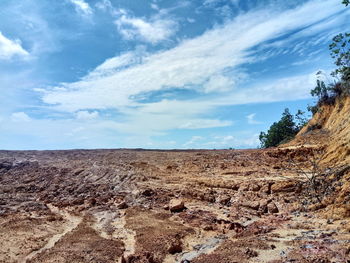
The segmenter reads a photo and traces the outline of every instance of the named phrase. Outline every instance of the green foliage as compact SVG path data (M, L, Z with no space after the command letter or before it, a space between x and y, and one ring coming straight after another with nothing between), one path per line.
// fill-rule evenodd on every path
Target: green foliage
M298 131L302 129L308 122L308 118L305 116L305 112L299 109L296 114L295 117L296 121L297 119L296 126L296 127Z
M337 35L332 39L333 41L329 46L330 52L335 64L337 67L331 74L335 81L326 83L322 80L317 80L316 87L311 90L311 95L318 98L317 102L315 106L308 106L308 110L315 114L318 110L319 106L323 104L330 104L334 103L335 99L340 96L344 95L349 96L350 94L350 33L342 33ZM320 71L316 74L318 75L324 74ZM350 4L349 3L350 0L346 3Z
M318 110L318 105L308 105L307 108L308 111L312 113L312 115L315 115Z
M344 0L341 2L347 6L350 4L350 0Z
M333 42L329 45L329 50L330 48L332 58L335 60L335 64L338 68L331 74L335 77L340 77L341 81L348 82L350 81L350 33L346 33L342 34L342 33L337 35L333 38Z
M261 148L265 148L277 146L282 143L284 143L292 139L307 122L307 120L304 116L304 111L303 113L300 109L297 113L295 117L296 121L294 121L294 116L290 112L288 108L283 111L282 117L279 121L272 124L266 134L264 131L260 133L259 139L261 143Z
M317 82L316 87L310 91L311 95L314 97L316 96L320 102L327 101L329 97L330 86L325 84L325 82L318 79Z

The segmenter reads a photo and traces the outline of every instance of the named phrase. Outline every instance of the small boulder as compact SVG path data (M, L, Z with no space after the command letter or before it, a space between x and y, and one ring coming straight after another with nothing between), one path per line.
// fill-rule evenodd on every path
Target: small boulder
M297 183L293 181L280 181L282 182L277 182L272 185L271 187L271 191L272 193L289 192L295 192L297 185Z
M267 200L261 200L259 204L259 211L263 214L268 212L268 207L269 201Z
M169 210L172 212L180 212L184 210L185 208L185 206L183 200L179 199L172 199L171 201L170 199L169 206Z
M255 210L258 210L260 205L259 201L244 201L246 202L242 202L241 205L241 206Z
M219 197L217 201L219 203L223 205L229 205L231 200L231 196L227 195L223 195Z
M274 202L269 202L271 203L267 204L268 213L278 213L279 211L278 207L276 205Z
M182 245L180 241L178 240L176 240L172 242L168 245L167 251L168 249L168 253L172 254L172 255L177 253L181 253L182 251Z
M145 189L142 193L143 196L149 197L154 195L154 191L151 189Z
M128 204L124 201L120 202L118 205L117 203L117 208L120 209L124 209L128 208Z

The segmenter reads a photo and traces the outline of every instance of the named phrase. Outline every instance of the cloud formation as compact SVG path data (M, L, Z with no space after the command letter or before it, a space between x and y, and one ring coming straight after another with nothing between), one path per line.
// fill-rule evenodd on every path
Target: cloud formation
M232 96L241 97L252 92L248 88L245 92L241 90L234 92L237 75L224 73L239 69L240 65L254 61L254 53L251 52L251 48L303 28L310 27L339 12L339 7L333 5L331 0L325 1L313 1L295 9L278 14L264 10L250 12L239 16L223 26L210 30L196 38L182 41L179 45L172 49L152 54L147 54L140 57L135 51L109 59L80 81L72 83L65 84L57 90L49 90L43 98L44 102L51 104L56 104L62 109L69 110L118 108L137 104L132 97L145 92L158 91L170 88L179 88L196 90L200 92L212 92L233 91ZM267 88L271 100L281 99L281 92L289 90L290 86L280 90L271 90L274 86ZM121 19L128 22L135 21L143 26L143 22L126 17ZM242 104L253 100L246 96ZM267 101L261 95L259 99L254 101ZM285 96L294 95L295 100L300 98L292 93ZM310 17L310 13L316 14ZM252 93L253 97L258 96Z
M16 56L23 58L24 57L28 57L29 53L21 46L21 41L18 39L12 40L4 36L0 30L0 60L2 59L7 60L12 58Z
M124 121L111 124L118 131L139 135L141 126L144 133L151 135L160 135L172 129L195 129L231 126L233 122L216 118L204 117L222 106L295 100L308 98L314 82L313 72L262 82L241 88L239 84L249 78L248 74L240 69L243 64L264 60L252 49L258 46L264 45L284 35L302 31L306 34L316 35L322 28L321 24L329 17L339 12L339 7L333 4L332 0L312 1L296 8L275 14L270 10L252 11L238 16L233 20L219 27L216 27L193 39L184 40L174 48L154 53L132 51L108 59L79 81L62 85L44 92L43 101L62 111L74 112L79 111L116 109ZM165 92L173 88L193 91L196 95L182 100L175 97L169 98L160 98L154 101L147 101L148 97L154 99L152 94ZM119 19L120 26L129 23L132 37L137 27L137 34L145 33L144 38L150 31L141 31L141 27L149 28L146 21L128 17L125 12ZM248 119L250 124L257 123L251 115ZM149 36L149 41L156 41L161 38ZM141 102L140 97L146 98ZM308 16L313 12L315 16ZM309 28L307 33L304 28Z
M30 122L32 119L24 112L14 112L16 113L12 113L11 118L12 121L15 122L23 123L24 122Z
M119 32L125 39L130 40L139 40L153 44L156 44L165 40L167 40L174 35L177 30L178 25L175 21L170 19L164 18L158 15L154 16L149 19L134 17L130 15L124 10L120 10L120 16L115 22Z
M83 0L70 0L71 3L75 6L76 12L84 16L89 16L93 14L93 11L89 4Z
M257 124L261 124L262 122L255 120L256 113L251 113L253 114L250 114L246 116L248 124L253 124L251 125Z
M76 114L76 118L79 120L90 120L97 119L99 117L99 113L96 111L91 112L87 111L78 111Z

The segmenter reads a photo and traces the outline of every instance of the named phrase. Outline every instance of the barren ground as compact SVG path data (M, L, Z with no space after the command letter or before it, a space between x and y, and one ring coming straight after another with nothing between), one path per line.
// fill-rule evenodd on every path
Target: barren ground
M0 262L121 262L178 263L279 262L350 262L350 219L325 218L318 212L303 212L302 207L302 190L298 185L303 178L285 169L289 158L293 158L302 166L308 157L308 147L291 149L196 151L95 150L49 151L0 151ZM185 208L177 212L170 212L168 204L171 199L184 200Z

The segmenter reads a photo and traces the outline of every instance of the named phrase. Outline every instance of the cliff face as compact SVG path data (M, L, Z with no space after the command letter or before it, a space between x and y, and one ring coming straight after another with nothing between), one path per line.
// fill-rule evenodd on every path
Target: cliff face
M337 99L334 105L323 105L317 113L313 117L305 127L301 130L293 141L285 145L286 147L297 146L325 147L326 151L324 161L325 163L340 164L350 164L350 97L343 97Z
M282 147L292 148L297 147L308 147L317 149L321 148L325 149L322 159L321 167L338 167L337 172L327 180L333 180L333 186L335 190L332 195L323 201L325 208L321 213L326 217L339 219L342 218L348 218L350 215L350 97L343 97L337 99L334 105L323 105L304 128L298 134L294 140Z

